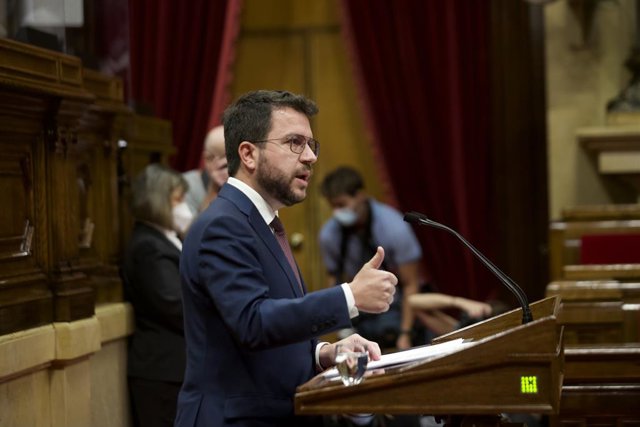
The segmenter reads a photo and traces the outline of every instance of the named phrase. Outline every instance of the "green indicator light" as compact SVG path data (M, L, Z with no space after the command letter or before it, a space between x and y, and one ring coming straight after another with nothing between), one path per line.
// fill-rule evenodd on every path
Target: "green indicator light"
M535 376L521 376L521 393L526 394L536 394L538 393L537 384L537 377Z

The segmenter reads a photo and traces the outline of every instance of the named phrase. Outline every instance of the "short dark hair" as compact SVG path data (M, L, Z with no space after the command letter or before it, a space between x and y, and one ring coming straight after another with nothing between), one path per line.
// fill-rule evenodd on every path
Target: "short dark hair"
M169 230L173 229L173 223L171 201L171 195L176 188L181 188L185 194L188 190L188 183L180 173L166 166L159 164L150 164L143 169L135 178L132 184L131 201L131 209L133 217L138 220L148 222L162 227Z
M326 175L321 185L321 192L325 198L332 199L344 195L355 196L358 191L364 189L364 182L362 177L359 172L352 168L347 166L341 166Z
M223 115L223 120L226 154L228 162L228 170L229 176L235 176L240 164L238 148L242 141L260 141L266 138L271 128L272 111L276 109L291 108L304 114L309 118L319 112L316 104L311 100L301 95L294 94L287 91L259 90L246 93L241 96L231 105L226 109Z

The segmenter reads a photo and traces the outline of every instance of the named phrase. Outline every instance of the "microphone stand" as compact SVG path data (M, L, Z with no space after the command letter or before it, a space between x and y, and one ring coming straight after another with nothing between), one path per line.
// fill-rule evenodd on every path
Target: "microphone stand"
M451 228L445 225L429 219L426 215L416 212L409 212L404 215L404 221L411 223L416 223L430 226L447 231L455 236L467 246L472 252L499 280L514 294L522 308L523 314L522 324L525 324L533 320L526 295L522 289L510 278L497 267L459 233Z

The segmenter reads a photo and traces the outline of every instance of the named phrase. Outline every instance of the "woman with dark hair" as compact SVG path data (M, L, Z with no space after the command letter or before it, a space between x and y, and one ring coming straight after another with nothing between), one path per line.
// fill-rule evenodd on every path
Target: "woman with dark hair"
M158 164L148 165L135 179L132 188L131 210L136 222L123 262L122 271L126 299L133 305L136 327L129 343L128 356L128 380L133 420L136 427L151 426L172 426L175 417L177 396L183 379L185 365L185 347L182 304L179 271L179 260L182 244L178 236L185 232L190 222L190 210L183 201L188 185L180 173Z

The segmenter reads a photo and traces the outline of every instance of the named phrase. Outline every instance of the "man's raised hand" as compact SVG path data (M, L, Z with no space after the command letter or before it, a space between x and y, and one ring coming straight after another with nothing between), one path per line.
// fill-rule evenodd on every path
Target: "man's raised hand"
M356 308L360 311L371 313L381 313L387 311L392 303L398 281L395 275L389 272L379 269L384 259L384 252L383 248L379 246L375 254L360 270L349 285L351 288L355 301Z

